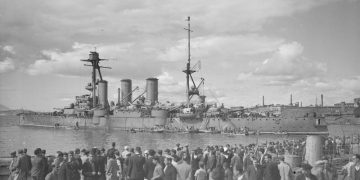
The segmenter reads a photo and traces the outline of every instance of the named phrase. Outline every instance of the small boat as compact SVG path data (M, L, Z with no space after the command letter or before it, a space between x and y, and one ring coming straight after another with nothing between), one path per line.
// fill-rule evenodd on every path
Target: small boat
M166 130L162 129L152 129L151 132L156 133L162 133Z
M246 133L235 133L234 135L244 136L248 136L250 134Z
M289 133L285 131L278 131L280 132L275 132L272 134L277 135L287 135Z
M136 133L136 130L134 129L130 129L131 134L132 133Z
M212 133L214 131L210 130L199 130L199 133Z

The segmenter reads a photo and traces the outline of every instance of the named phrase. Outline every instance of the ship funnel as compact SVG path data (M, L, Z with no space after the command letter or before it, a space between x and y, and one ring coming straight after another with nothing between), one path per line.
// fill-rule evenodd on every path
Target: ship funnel
M132 81L129 79L122 79L121 82L121 100L122 98L121 104L123 105L127 105L125 106L130 105L128 104L132 102Z
M156 78L149 78L147 79L146 80L146 102L150 103L150 105L153 105L158 102L158 79Z
M107 81L103 80L102 80L98 82L98 86L99 90L98 88L99 103L100 107L104 108L108 108L109 106L108 100L107 87L108 86Z
M321 94L321 107L323 107L323 94Z

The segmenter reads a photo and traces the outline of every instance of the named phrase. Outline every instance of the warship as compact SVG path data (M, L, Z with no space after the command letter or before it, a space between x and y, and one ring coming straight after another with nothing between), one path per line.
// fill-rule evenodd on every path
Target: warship
M132 131L171 132L183 132L194 133L209 132L213 133L217 132L234 133L242 134L251 132L264 133L286 134L297 133L326 133L328 124L339 119L344 118L352 117L354 122L360 122L359 115L355 117L351 110L337 106L331 107L318 106L302 107L299 103L293 104L291 95L291 101L289 105L265 105L263 96L263 105L247 108L240 107L228 108L214 104L207 103L204 91L201 93L200 88L204 88L204 78L201 78L199 83L196 83L192 75L193 73L197 72L196 65L191 66L190 39L190 17L187 17L188 27L183 29L187 30L188 38L188 58L184 72L186 75L186 102L178 106L170 106L162 104L158 101L158 79L151 77L146 79L146 84L145 91L133 99L133 92L139 89L138 87L132 88L132 79L121 79L121 88L118 88L118 98L116 103L112 102L108 103L108 82L102 78L101 69L103 68L112 69L109 67L100 66L99 63L107 59L100 59L98 52L94 51L90 52L89 58L81 61L89 63L84 65L92 68L92 81L84 87L91 93L75 97L75 102L64 108L58 109L54 112L44 113L28 112L19 114L19 125L24 126L35 126L59 128L81 129L90 128L106 129L110 130L115 129Z

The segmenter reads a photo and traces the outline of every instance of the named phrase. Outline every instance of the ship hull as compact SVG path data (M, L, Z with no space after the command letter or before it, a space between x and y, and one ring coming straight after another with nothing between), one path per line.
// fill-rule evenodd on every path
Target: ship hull
M165 127L168 129L178 131L185 131L197 129L202 130L210 130L222 131L246 128L253 131L268 133L267 132L313 132L327 132L327 127L324 119L320 117L305 117L301 114L305 112L299 114L299 110L296 110L297 112L290 111L279 117L261 117L231 118L209 117L205 117L201 119L186 120L179 118L169 118L167 113L164 111L157 111L152 113L156 116L144 117L137 117L137 114L123 112L105 117L95 118L85 118L73 117L57 116L33 114L20 114L19 125L28 126L55 127L77 128L77 124L79 129L86 128L113 129L127 130L132 129L137 129L150 130L156 126Z
M155 127L156 126L165 126L165 122L163 118L159 118L153 117L155 118L149 117L143 117L145 118L137 117L111 117L109 118L110 124L110 128L113 129L121 129L125 130L132 129L150 129Z
M74 117L56 116L48 115L26 114L25 114L20 115L20 116L18 124L21 126L47 127L52 128L65 128L70 129L68 128L78 129L91 128L102 129L107 128L107 122L106 118L102 117L96 118Z

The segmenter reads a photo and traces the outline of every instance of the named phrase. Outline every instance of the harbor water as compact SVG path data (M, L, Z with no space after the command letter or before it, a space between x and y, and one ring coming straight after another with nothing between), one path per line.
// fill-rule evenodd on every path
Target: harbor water
M20 148L27 148L32 155L33 150L38 147L46 149L48 154L55 154L56 151L66 151L73 150L76 148L104 147L106 149L110 147L112 142L116 142L118 148L128 145L132 147L139 146L145 149L160 149L173 148L177 142L183 145L188 144L191 148L202 147L209 145L241 144L245 145L253 143L263 143L267 141L280 141L286 139L297 139L305 136L270 135L250 136L229 136L221 134L193 134L171 133L154 133L140 132L134 133L117 130L113 130L109 132L105 132L104 130L95 130L91 129L83 130L59 129L36 127L25 127L17 126L17 117L9 116L0 116L0 157L7 157L11 151L14 151ZM340 127L331 127L332 131L338 135L345 133L349 134L360 133L358 127Z

